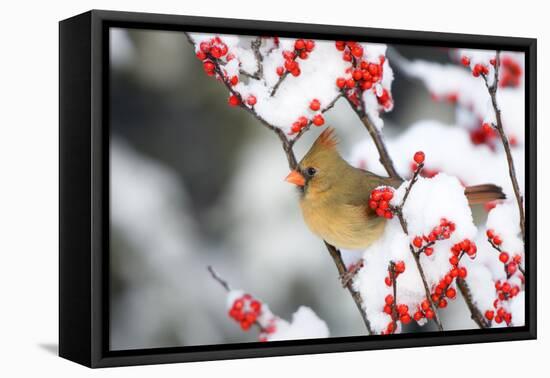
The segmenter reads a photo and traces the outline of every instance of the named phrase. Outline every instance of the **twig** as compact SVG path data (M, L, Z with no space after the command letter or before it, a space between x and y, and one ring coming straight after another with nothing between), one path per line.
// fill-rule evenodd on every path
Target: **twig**
M270 94L271 97L275 96L276 93L282 83L286 78L289 74L289 71L285 71L279 78L277 82L274 86Z
M214 63L215 71L219 76L224 84L231 94L240 99L240 107L255 117L264 126L275 133L279 138L287 158L288 164L290 169L297 169L298 163L293 151L293 146L305 131L303 129L294 139L289 140L283 131L279 128L272 125L255 111L253 107L249 107L244 103L241 94L235 91L229 82L225 77L219 64L219 60L207 54L208 58ZM363 308L363 300L360 293L353 288L350 283L347 287L360 313L368 333L372 334L370 323ZM335 264L340 275L342 276L348 271L342 259L340 251L330 244L324 241L325 245ZM326 107L321 110L321 114L332 108L337 101L342 96L339 93ZM194 42L188 33L184 33L190 43L194 46ZM309 120L305 128L310 128L312 121ZM282 81L283 77L281 77L276 86L278 87ZM214 273L213 278L218 277ZM209 269L212 275L213 270ZM283 76L286 76L287 72Z
M489 243L497 252L502 253L502 248L494 243L489 237L488 239L487 239ZM522 264L516 263L517 266L519 270L524 276L525 278L525 272L521 265ZM506 268L508 264L504 264L504 268L506 275L507 273L507 278L508 280L511 276L512 275L508 273L507 268Z
M472 295L468 285L466 281L462 277L457 277L456 282L458 287L461 292L464 299L471 314L471 319L482 329L490 327L490 325L485 319L483 315L479 309L474 305Z
M499 78L500 55L500 51L496 52L494 71L494 77L493 82L490 86L487 75L482 75L491 98L492 106L495 113L496 123L494 126L498 132L500 136L506 155L509 170L509 174L512 184L519 212L520 222L520 227L524 243L525 241L525 216L523 204L523 199L517 179L516 172L508 138L504 131L502 122L501 113L497 100L497 94Z
M431 297L431 293L426 278L420 259L420 253L415 251L413 245L409 244L410 251L414 259L422 281L424 288L426 297L434 314L434 320L440 332L443 331L443 327L441 323L434 303ZM413 177L410 181L406 189L405 194L399 206L395 210L396 215L397 215L404 233L408 235L407 223L403 215L403 209L409 194L417 180L420 172L423 167L423 163L419 164L414 173Z
M360 293L353 288L351 280L347 285L347 288L355 303L361 315L366 328L369 334L372 334L371 324L366 315L366 312L363 306L364 303ZM330 244L324 241L326 247L334 262L341 278L343 276L347 273L347 269L342 259L340 251Z
M209 265L207 268L211 275L213 279L217 281L228 293L229 291L230 293L231 289L228 283L217 274L213 267Z
M359 118L362 123L369 133L376 147L379 154L379 162L383 165L389 176L395 179L401 179L395 168L392 160L388 152L381 133L379 129L373 124L365 110L358 108L346 95L345 97L346 99Z
M251 41L251 48L254 53L256 61L257 68L254 74L253 73L254 77L259 78L263 77L263 57L260 51L260 47L262 42L262 37L258 37Z
M396 333L395 332L397 328L397 323L396 323L398 315L397 312L397 288L396 286L397 284L395 268L395 263L392 261L390 261L390 265L388 269L390 275L390 279L392 283L393 289L393 300L391 308L392 312L391 319L392 317L393 331L392 333Z

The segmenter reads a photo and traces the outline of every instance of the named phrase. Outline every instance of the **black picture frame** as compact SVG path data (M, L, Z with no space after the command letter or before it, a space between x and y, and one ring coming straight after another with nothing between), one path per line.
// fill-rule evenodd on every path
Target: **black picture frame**
M441 345L535 339L537 326L536 303L536 78L537 47L536 39L479 35L456 34L275 22L93 10L59 22L59 127L60 180L59 269L59 356L90 367L101 367L288 355ZM364 336L257 343L193 346L117 351L110 351L108 347L109 333L108 269L109 237L109 95L108 31L110 27L138 28L160 30L272 35L337 40L365 40L376 42L416 45L494 49L524 52L526 65L526 94L525 98L526 152L526 325L522 327L434 332L380 336Z

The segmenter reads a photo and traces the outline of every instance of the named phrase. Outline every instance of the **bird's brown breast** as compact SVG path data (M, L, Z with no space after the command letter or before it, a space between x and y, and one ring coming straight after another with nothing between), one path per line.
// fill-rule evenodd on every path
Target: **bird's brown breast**
M300 204L304 219L311 231L329 243L339 248L350 249L364 249L368 247L382 235L385 224L385 219L377 217L367 211L366 204L357 205L345 203L329 193L309 193L301 199Z

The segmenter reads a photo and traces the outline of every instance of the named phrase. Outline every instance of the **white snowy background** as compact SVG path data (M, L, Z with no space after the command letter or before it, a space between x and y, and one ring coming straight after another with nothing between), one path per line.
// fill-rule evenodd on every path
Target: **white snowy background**
M336 270L321 242L308 231L300 216L295 189L282 181L289 169L277 137L240 109L227 106L228 89L205 75L195 52L182 33L116 30L111 34L113 71L111 171L112 175L112 288L111 345L115 349L257 341L257 331L243 332L227 315L225 292L209 275L205 266L212 265L235 288L242 289L269 304L269 309L281 319L280 333L272 339L358 335L365 332L356 309L347 292L340 287ZM491 182L502 186L510 199L512 194L504 154L496 138L487 137L482 144L471 143L483 122L492 122L488 96L481 78L475 78L459 61L467 53L473 63L490 59L494 53L432 49L365 44L365 57L373 61L387 52L382 82L364 97L371 117L386 136L387 146L401 175L409 178L411 157L419 149L427 155L426 170L445 173L418 183L418 192L411 192L409 218L412 236L428 232L443 215L458 224L453 243L466 237L476 241L478 252L475 260L465 262L475 299L482 311L489 310L496 295L492 284L504 274L497 252L488 245L484 235L487 227L507 236L505 246L522 255L513 203L495 207L486 225L487 212L479 206L471 213L460 194L461 183L469 185ZM302 116L313 117L307 105L315 97L325 106L338 94L335 82L347 67L332 42L317 41L308 59L301 62L301 76L288 76L274 99L269 97L269 90L277 80L275 69L282 61L281 51L292 46L293 40L283 41L264 66L266 82L252 80L234 87L245 99L252 93L257 99L256 111L288 134L294 121ZM383 329L389 317L380 310L389 289L384 285L384 268L390 259L405 260L408 269L402 276L404 291L397 296L412 307L422 298L422 291L408 251L407 239L393 237L398 231L394 219L381 241L363 253L368 263L355 282L367 300L367 310L377 332ZM340 151L353 164L383 174L374 145L348 104L342 99L325 115L325 123L335 127L341 140ZM521 188L524 182L523 81L517 87L498 89L506 133L515 139L513 152ZM476 328L460 297L439 313L447 329ZM449 243L438 245L432 267L427 269L432 284L446 273ZM222 38L249 73L255 70L242 38ZM512 326L523 324L522 294L506 305L513 314ZM300 158L320 131L313 126L296 145L296 155ZM391 90L394 108L380 109L376 99L384 89ZM434 330L432 323L421 328L410 324L404 331ZM363 252L345 252L346 261L356 260ZM198 43L213 36L192 36ZM509 53L522 66L524 57Z

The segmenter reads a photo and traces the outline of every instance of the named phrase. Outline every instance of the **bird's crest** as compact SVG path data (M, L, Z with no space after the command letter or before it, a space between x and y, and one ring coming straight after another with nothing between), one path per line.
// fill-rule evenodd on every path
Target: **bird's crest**
M319 136L315 142L314 141L314 146L322 146L326 148L333 149L338 144L338 140L334 129L330 127L327 127Z

